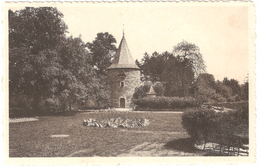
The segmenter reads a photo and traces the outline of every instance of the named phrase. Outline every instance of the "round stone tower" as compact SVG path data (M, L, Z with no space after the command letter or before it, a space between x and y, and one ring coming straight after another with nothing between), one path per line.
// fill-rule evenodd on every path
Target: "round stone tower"
M131 100L136 87L140 87L140 70L136 64L128 48L124 35L123 35L122 39L118 48L116 54L112 63L107 69L107 85L109 86L110 90L110 97L111 105L116 108L131 108Z

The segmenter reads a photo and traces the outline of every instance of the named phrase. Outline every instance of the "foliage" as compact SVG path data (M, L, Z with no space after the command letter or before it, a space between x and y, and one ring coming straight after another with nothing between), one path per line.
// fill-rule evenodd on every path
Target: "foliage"
M157 82L154 83L153 88L156 93L156 96L163 96L164 94L164 87L162 83L157 81Z
M100 103L107 104L108 100L108 91L103 78L97 78L96 72L91 64L92 62L92 57L86 49L86 45L80 38L65 37L67 27L62 19L63 15L55 8L38 8L28 8L15 12L9 11L9 84L9 92L28 99L32 99L30 106L35 111L39 111L43 110L44 100L53 108L61 110L70 110L76 105L80 105L89 99L93 99L95 103L100 102L96 105L101 107ZM14 100L10 96L10 101Z
M46 57L39 53L46 50L55 48L60 40L64 38L67 28L66 24L62 20L63 15L56 8L46 7L36 8L28 7L24 9L14 12L9 9L9 64L10 70L9 74L10 84L10 93L26 95L29 98L33 98L33 102L32 106L36 111L39 107L39 105L42 98L47 96L49 92L48 89L48 81L42 76L44 75L43 70L48 65Z
M142 76L142 80L148 80L153 82L160 81L163 85L165 89L165 96L176 96L183 97L191 95L192 85L195 80L200 73L205 72L205 65L202 56L200 52L199 47L194 44L189 43L184 41L174 47L173 53L165 52L161 54L155 52L150 56L146 52L140 63L137 59L136 64L140 67Z
M205 70L206 66L205 66L203 58L200 52L200 51L199 47L194 44L183 41L175 46L173 52L177 58L178 56L182 61L184 65L183 67L185 67L185 64L189 62L190 63L192 64L192 68L195 75L195 77L200 76L198 75L202 73L206 71Z
M181 97L190 95L190 92L192 87L192 83L193 83L195 79L194 77L194 73L192 69L192 65L188 60L188 59L183 60L178 57L170 56L164 71L162 75L165 89L165 95L168 96L177 96Z
M9 107L10 108L20 108L28 110L29 110L33 109L31 108L32 102L33 100L29 98L27 98L29 97L23 94L10 94L9 100L10 98Z
M85 104L85 108L89 109L93 109L96 108L95 102L92 100L87 100Z
M226 76L223 80L223 84L225 84L225 85L230 87L232 90L232 95L234 96L235 95L239 95L240 93L240 86L237 80L233 79L231 79L229 80Z
M216 100L218 102L227 102L227 99L221 95L217 93L213 95L212 99Z
M86 45L90 51L92 55L92 64L97 70L97 74L102 75L106 75L106 69L110 66L112 62L112 58L114 57L117 47L115 46L116 40L113 35L112 35L107 32L104 33L98 33L96 38L95 39L92 43L87 43L87 45Z
M221 82L219 81L217 81L215 87L216 85L216 93L220 94L227 99L230 99L231 98L233 93L232 94L232 89Z
M45 111L48 112L53 112L57 111L61 109L61 104L59 99L54 97L52 98L47 98L45 102Z
M188 134L192 137L194 143L195 142L206 142L210 140L220 144L224 142L230 141L231 142L234 137L235 133L241 133L241 131L247 131L248 133L248 108L247 109L245 105L245 108L243 108L231 111L225 112L218 112L218 113L212 110L208 109L198 108L198 109L194 111L194 110L187 111L183 113L182 120L183 127L187 130ZM247 129L240 129L241 125L244 125Z
M137 108L143 108L160 109L173 109L180 108L195 107L200 105L200 103L193 98L187 97L178 98L180 97L171 97L157 96L153 98L144 98L134 99L134 104L137 105Z
M163 86L165 90L165 95L168 96L186 96L188 95L191 88L192 81L193 83L194 81L194 73L192 67L192 63L186 59L184 60L179 57L176 57L172 54L168 52L165 52L161 54L157 53L159 52L155 52L150 56L149 54L145 53L145 54L141 61L136 60L136 64L138 65L141 70L141 80L144 81L160 82L163 83Z
M196 81L193 85L194 93L195 98L201 101L202 102L208 102L210 98L211 99L215 97L215 99L219 95L216 95L215 84L215 80L213 74L203 73L199 75Z
M153 82L146 82L148 81L144 82L144 84L136 88L135 87L135 91L133 95L133 99L137 99L141 98L146 97L146 93L149 92L151 86L153 86L154 90L156 94L156 96L163 96L164 90L163 84L159 82L157 82L153 84L151 83Z
M65 37L65 33L67 32L67 26L62 19L63 14L55 8L49 7L42 7L38 8L30 7L26 7L25 9L14 12L10 10L8 11L9 15L9 49L14 48L29 47L32 54L36 54L45 49L50 49L54 48L61 38Z
M202 140L206 140L209 134L211 129L213 128L214 124L213 122L216 116L216 112L212 110L199 108L199 109L188 111L183 113L182 118L182 124L184 128L191 137L193 140L193 142L199 142Z
M241 87L241 98L244 100L249 100L249 84L247 80Z
M133 99L137 99L146 97L146 93L150 90L151 85L142 85L142 86L135 88L135 91L133 95Z
M137 59L136 62L137 66L140 68L141 72L141 80L144 81L150 81L154 82L158 81L162 81L162 74L164 71L168 60L170 56L172 56L173 55L168 52L165 52L161 54L157 53L159 52L153 52L151 56L147 53L144 54L144 56L140 63Z

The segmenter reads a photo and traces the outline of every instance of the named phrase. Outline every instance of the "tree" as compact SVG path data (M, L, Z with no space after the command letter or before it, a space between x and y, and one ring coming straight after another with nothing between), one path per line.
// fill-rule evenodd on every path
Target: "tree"
M243 100L247 100L248 102L249 98L249 88L248 75L247 76L245 79L244 84L241 85L241 97Z
M240 93L240 86L238 81L234 79L230 79L230 81L226 76L223 80L223 84L225 84L225 85L230 87L232 90L232 92L233 96L241 94Z
M194 81L194 72L192 71L192 67L190 63L188 62L186 63L185 61L185 66L183 66L183 62L181 61L179 57L171 56L169 57L169 59L166 65L165 64L165 69L162 75L163 79L163 82L165 86L165 95L168 96L177 96L181 97L186 96L189 94L192 84Z
M16 47L18 48L23 47L29 47L32 54L38 54L41 50L54 48L58 42L61 38L65 37L65 33L67 32L67 26L62 19L64 15L55 8L49 7L42 7L38 8L30 7L26 7L25 9L13 12L14 11L9 10L9 49Z
M195 98L196 98L202 101L203 102L208 102L209 100L214 98L214 96L216 96L215 84L215 80L213 74L203 73L199 75L195 83L194 82L194 87L195 91L194 94Z
M201 73L205 72L205 67L206 69L202 55L201 55L199 47L194 44L189 43L185 41L183 41L175 46L173 52L176 57L180 60L181 64L180 70L181 72L181 78L182 92L182 96L186 96L187 94L187 90L185 82L185 78L187 78L191 77L191 73L192 74L189 69L192 68L193 72L193 77L197 78Z
M142 77L141 80L145 81L149 81L147 80L154 82L158 81L162 81L162 74L164 71L168 60L171 54L169 52L165 52L161 54L157 53L159 52L153 52L151 56L147 53L144 54L144 56L140 63L137 59L136 62L137 66L141 69L141 73Z
M108 101L108 93L104 83L98 78L94 69L90 64L91 56L85 48L85 43L79 38L70 37L61 41L54 51L42 53L47 57L52 57L51 62L47 63L51 65L44 69L43 69L45 76L49 81L49 89L50 91L49 98L57 99L62 106L61 107L62 110L72 110L72 107L83 104L88 100L93 100L96 104L100 102L104 102ZM100 106L99 104L96 106Z
M9 65L10 101L22 99L24 101L30 101L26 104L31 105L34 111L40 111L43 107L44 103L47 102L57 106L56 109L71 110L73 106L84 103L87 99L92 99L96 102L99 101L106 103L108 100L108 92L104 82L97 76L92 64L92 56L86 49L86 45L80 38L65 37L67 27L61 19L63 15L54 8L27 8L23 10L14 12L9 11ZM32 104L28 103L33 99ZM12 103L16 105L19 103Z
M198 77L200 73L204 73L206 70L205 71L206 66L205 66L203 58L200 52L200 51L199 47L194 44L189 43L185 41L183 41L175 46L173 52L175 56L180 58L182 60L183 64L184 67L187 62L191 63L192 64L192 68L195 74L195 77Z
M140 63L137 59L136 63L140 68L142 77L141 77L143 81L161 82L164 85L165 91L164 90L166 96L186 96L188 95L191 88L191 86L195 79L194 78L194 73L192 69L192 64L185 59L183 62L180 58L181 57L176 57L172 54L168 52L165 52L161 54L154 52L151 56L147 54L146 52Z
M116 40L113 35L112 35L107 32L103 33L98 33L96 38L95 39L92 43L87 43L87 46L91 53L93 57L92 58L92 65L97 69L97 73L100 75L106 75L106 69L112 64L112 60L115 54L117 48L115 47Z
M58 42L64 37L67 30L67 26L65 24L62 19L63 14L59 12L56 8L49 7L45 7L37 8L28 7L24 9L14 12L9 9L9 63L10 71L9 75L10 83L10 90L9 88L10 95L15 94L21 94L25 95L29 98L33 98L34 109L38 110L40 101L42 97L46 97L48 93L47 84L48 86L48 81L42 76L44 75L43 70L47 64L47 60L44 55L39 53L47 49L51 49L55 48Z
M224 84L220 81L217 81L216 84L216 93L217 93L221 95L227 99L228 101L232 96L232 89Z

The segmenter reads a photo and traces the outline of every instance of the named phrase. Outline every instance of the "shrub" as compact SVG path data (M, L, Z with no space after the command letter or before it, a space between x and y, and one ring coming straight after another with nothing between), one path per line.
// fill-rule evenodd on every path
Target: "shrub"
M152 85L145 85L135 88L135 91L133 95L133 99L137 99L141 98L146 97L146 93L150 90L150 86Z
M190 111L184 112L182 118L182 124L183 126L191 137L193 142L197 142L199 143L206 142L210 140L214 140L214 142L222 144L223 142L227 142L224 144L229 144L236 133L240 133L244 131L248 131L248 125L242 118L244 115L246 118L246 107L245 110L236 110L225 112L216 112L210 109L198 108L198 109ZM243 129L240 128L243 127Z
M213 97L213 99L219 102L227 102L227 99L221 95L217 93L217 95L216 93Z
M95 102L92 100L87 100L85 104L85 108L90 109L95 109L96 107Z
M248 104L246 104L239 109L242 120L243 119L248 121L249 117L249 108Z
M27 110L31 110L32 108L32 104L33 100L31 97L31 99L29 98L25 95L18 94L16 95L17 94L12 94L11 96L10 94L9 101L9 107L12 108L21 108Z
M155 93L156 91L156 96L163 96L164 92L164 88L162 83L157 81L156 83L155 81L155 84L153 86Z
M184 112L182 116L182 124L184 128L185 128L187 132L191 137L193 141L193 142L197 142L206 141L211 130L214 126L214 121L213 121L216 117L216 112L212 110L199 108L195 110Z
M47 98L45 101L44 108L45 106L45 111L48 112L55 112L60 110L61 108L61 104L60 99L59 99L55 97L51 98Z
M10 118L17 117L24 117L33 115L32 106L33 99L32 98L28 98L28 96L19 94L11 94L9 98L9 116Z
M151 89L149 88L153 85L154 90L156 92L156 96L163 96L164 90L163 84L160 82L156 82L154 85L151 83L153 82L146 81L142 86L135 88L135 91L133 95L133 99L137 99L146 97L146 93Z
M153 98L144 98L136 99L134 100L134 104L138 106L138 108L143 108L160 109L173 109L180 108L195 107L200 105L200 103L193 98L187 97L180 98L178 97L171 97L157 96Z

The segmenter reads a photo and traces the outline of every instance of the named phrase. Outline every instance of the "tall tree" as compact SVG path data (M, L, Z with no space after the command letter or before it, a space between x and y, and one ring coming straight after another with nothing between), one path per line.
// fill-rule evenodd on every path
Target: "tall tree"
M171 55L169 52L165 52L161 54L157 53L159 52L153 52L151 56L147 53L144 54L144 56L140 63L137 59L136 62L137 66L138 65L141 70L141 74L142 76L141 80L146 81L150 81L154 82L158 81L162 81L162 73L164 72L168 60Z
M179 57L176 57L172 55L167 62L165 69L162 75L163 79L163 82L165 86L165 95L168 96L177 96L181 97L189 95L192 87L192 83L195 81L194 76L194 72L193 72L191 63L187 62L183 62Z
M92 65L97 69L97 73L100 75L106 75L106 69L112 64L112 60L115 54L117 48L115 47L116 40L113 35L112 35L107 32L103 33L98 33L96 38L95 39L92 43L87 43L87 46L88 48L92 54Z
M234 79L230 79L230 81L226 76L223 80L223 84L225 84L225 85L230 87L231 88L233 93L231 94L235 95L239 95L240 93L240 86L238 81Z
M195 90L194 95L195 97L203 102L205 102L209 100L210 99L214 98L214 97L216 94L215 86L216 88L214 76L211 74L205 73L203 73L199 75L194 84Z
M183 63L183 67L185 67L185 63L189 63L188 62L192 64L192 68L195 74L195 77L198 77L200 73L204 73L206 70L206 66L205 66L203 58L201 53L199 47L194 44L189 43L185 41L183 41L175 46L173 52L175 56L180 58L181 59Z
M58 42L61 38L65 37L65 33L67 32L67 26L62 19L64 15L55 8L49 7L32 8L34 7L26 7L25 9L13 12L14 11L9 10L9 48L20 47L29 47L32 54L38 54L41 50L54 48Z
M175 46L173 52L176 57L180 60L181 64L180 70L181 72L181 79L182 91L182 95L186 97L187 93L185 90L187 90L185 83L185 79L188 78L187 75L189 76L191 73L188 69L192 68L194 74L193 77L197 78L201 73L205 72L205 67L206 69L202 55L201 55L199 47L194 44L189 43L185 41L183 41Z
M50 83L51 85L52 94L60 100L63 106L63 110L66 110L68 105L69 110L71 110L73 104L78 103L83 103L87 100L90 99L95 101L104 99L107 100L107 95L105 85L98 77L97 79L96 73L90 63L91 59L91 55L87 51L85 48L85 43L79 38L74 38L70 37L60 42L59 46L55 50L56 54L53 54L53 52L48 52L53 56L58 54L58 59L52 60L51 66L45 69L44 71L47 77L52 79Z
M227 99L228 101L232 96L232 89L228 86L227 86L224 84L222 83L224 82L218 81L216 83L216 93L220 94L221 95Z
M45 97L48 91L46 86L48 82L43 76L44 74L42 69L46 66L46 61L45 56L39 53L47 49L51 49L55 48L58 42L65 37L65 34L67 30L67 26L65 24L62 19L63 14L59 12L56 8L49 7L45 7L37 8L27 7L25 9L13 12L14 11L9 10L9 63L10 71L9 76L10 82L10 95L22 93L23 94L34 99L34 109L36 110L42 97Z

